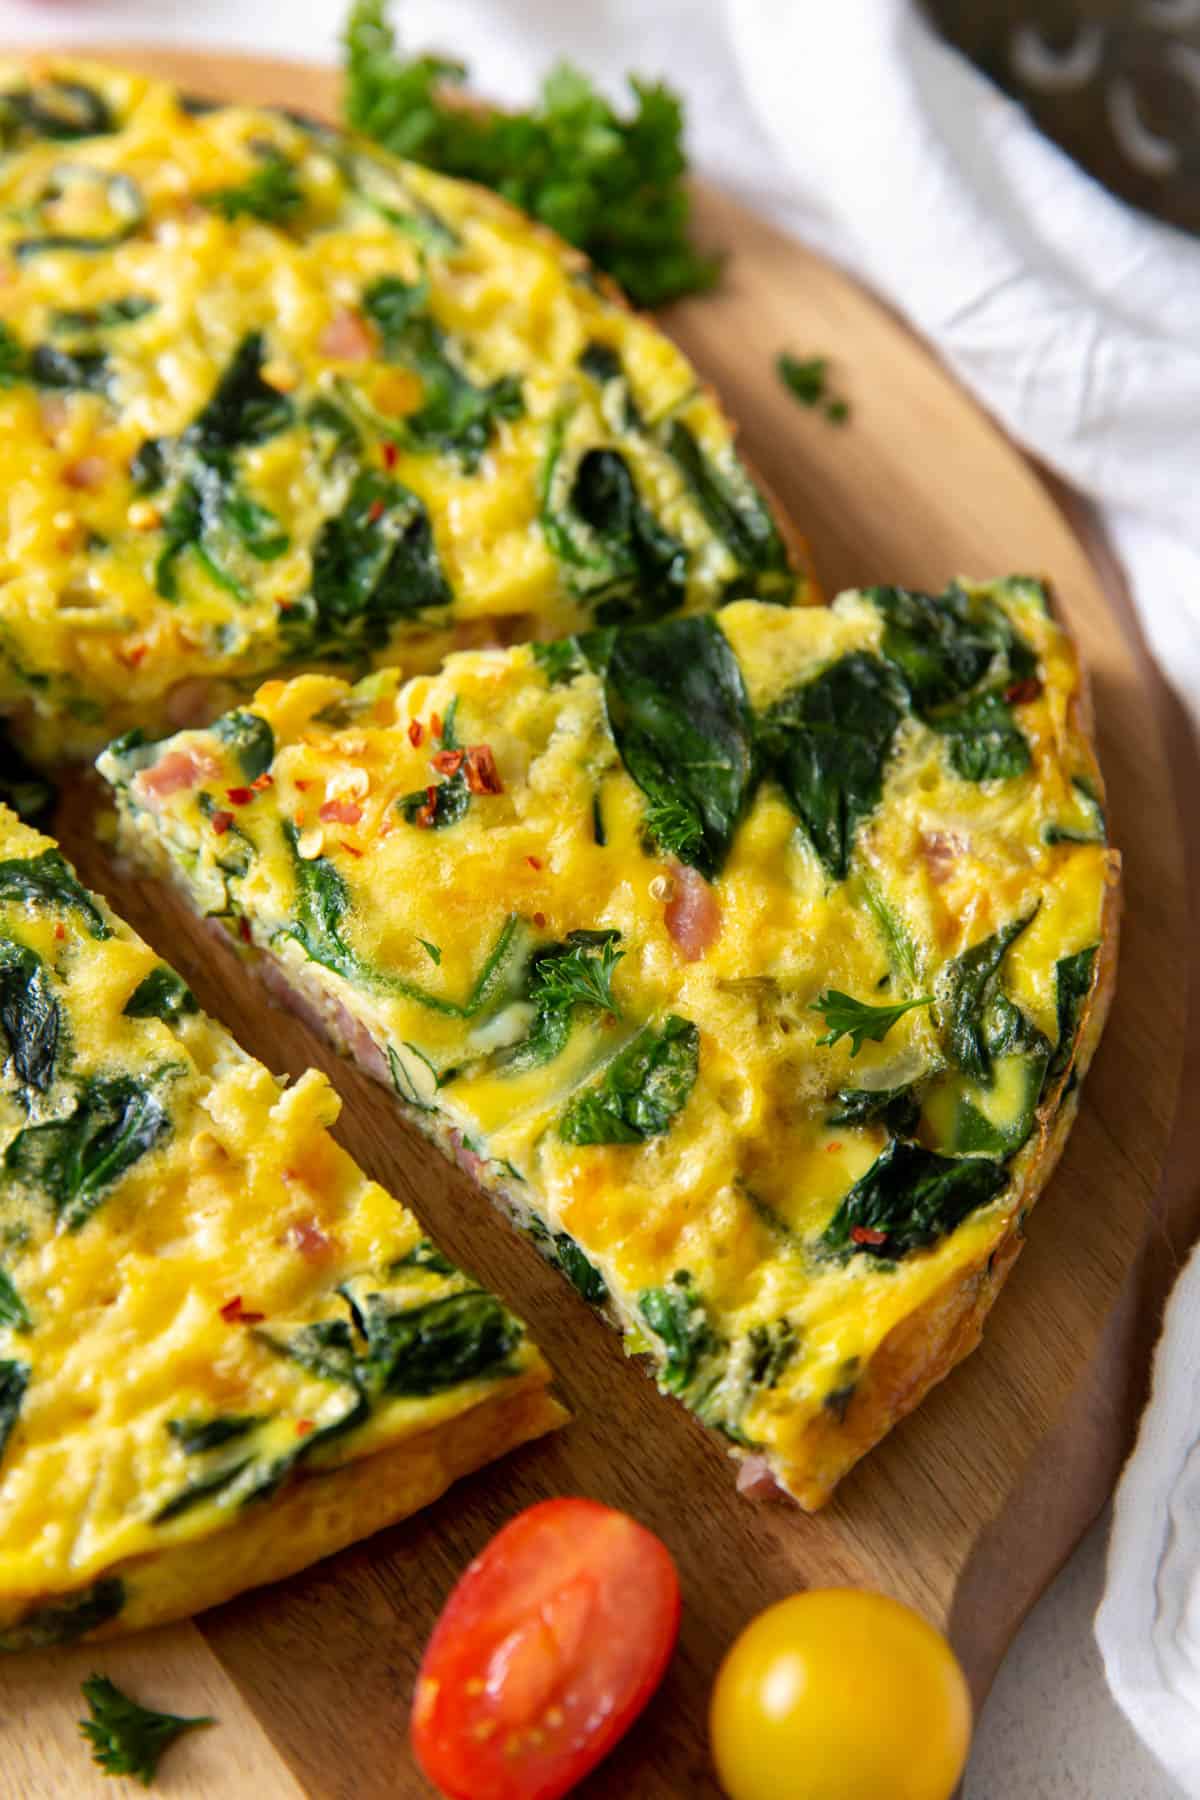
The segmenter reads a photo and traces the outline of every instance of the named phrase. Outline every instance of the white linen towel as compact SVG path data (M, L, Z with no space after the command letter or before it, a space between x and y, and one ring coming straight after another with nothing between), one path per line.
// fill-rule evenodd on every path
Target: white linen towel
M407 44L463 54L481 91L504 102L525 102L549 58L566 53L620 95L627 69L664 74L688 95L692 150L699 165L783 225L839 257L900 308L1015 437L1097 502L1128 573L1149 642L1200 732L1200 244L1123 208L1038 134L1019 111L931 32L907 0L520 0L406 0L399 10ZM1117 1495L1107 1585L1096 1627L1111 1688L1141 1736L1190 1796L1200 1795L1200 1252L1181 1275L1170 1303L1142 1433ZM329 59L335 56L344 0L226 0L164 8L158 0L107 0L50 7L27 0L0 0L0 30L10 42L173 39Z

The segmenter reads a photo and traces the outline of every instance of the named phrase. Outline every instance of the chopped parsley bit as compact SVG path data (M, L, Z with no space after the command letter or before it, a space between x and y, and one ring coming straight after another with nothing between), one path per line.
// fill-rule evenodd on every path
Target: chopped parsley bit
M690 200L684 181L683 105L665 84L630 77L635 109L623 118L581 72L562 63L545 77L537 104L526 113L507 113L443 98L443 90L468 80L465 66L434 56L404 57L387 20L385 0L356 0L346 25L346 114L349 124L402 157L492 187L587 253L640 307L658 307L684 294L711 288L719 276L720 258L698 252L689 238Z
M800 404L810 409L820 409L829 421L836 424L843 424L849 416L849 406L845 400L831 395L828 388L828 357L822 356L801 359L783 350L777 355L775 366L778 377Z
M920 997L889 1005L875 1006L857 1000L840 991L831 989L819 996L810 1009L823 1015L828 1032L816 1041L822 1046L836 1044L842 1036L850 1036L852 1041L851 1056L857 1056L866 1039L880 1043L898 1019L911 1009L933 1004L933 996Z
M147 1709L129 1698L108 1678L94 1673L82 1683L82 1692L91 1713L90 1719L80 1721L80 1730L92 1745L92 1758L108 1776L129 1776L150 1787L162 1755L180 1735L197 1727L214 1723L210 1716L184 1717Z
M440 966L442 954L440 947L428 940L418 936L418 940L436 966Z

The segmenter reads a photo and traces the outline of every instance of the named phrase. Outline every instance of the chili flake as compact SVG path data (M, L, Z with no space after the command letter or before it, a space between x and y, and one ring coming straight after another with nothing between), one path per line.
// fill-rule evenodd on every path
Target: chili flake
M319 810L319 817L322 822L335 822L350 826L359 823L363 816L363 809L355 801L336 799L324 801Z
M533 914L533 922L537 927L542 928L546 925L546 915L540 911Z
M854 1243L866 1246L875 1247L883 1245L887 1240L889 1234L885 1231L862 1226L851 1227L850 1236Z
M381 453L384 466L389 470L394 468L398 459L399 453L396 443L391 440L384 440L381 446Z
M301 1437L309 1435L315 1428L314 1421L307 1419L300 1419L296 1425L296 1435Z
M439 713L434 712L431 714L430 727L431 736L438 739L443 738L443 723Z
M424 728L421 721L414 719L409 723L408 730L409 740L413 747L418 747L422 742L424 735Z
M230 803L236 806L243 806L250 803L254 796L252 788L245 786L238 786L226 789L226 796Z
M414 813L414 821L420 828L430 828L434 825L436 814L437 786L431 783L426 789L426 803Z
M223 810L213 811L210 822L213 832L218 835L224 835L234 823L234 815L230 812Z
M536 871L540 871L543 865L539 858L531 854L526 857L527 864Z
M1005 690L1004 698L1007 703L1019 705L1029 703L1039 698L1043 690L1043 683L1035 676L1031 676L1015 683Z
M274 776L269 771L265 771L254 779L250 785L253 792L263 791L274 784Z
M504 790L491 747L485 743L469 748L466 752L466 777L468 787L473 794L499 794Z
M366 517L369 524L376 524L383 516L386 509L382 499L376 497L368 509Z
M432 766L440 774L451 776L457 774L463 764L467 753L459 749L448 750L444 749L435 753L431 759Z
M237 1295L220 1307L220 1316L228 1323L236 1323L251 1324L261 1322L266 1316L263 1312L247 1310L243 1306L241 1295Z

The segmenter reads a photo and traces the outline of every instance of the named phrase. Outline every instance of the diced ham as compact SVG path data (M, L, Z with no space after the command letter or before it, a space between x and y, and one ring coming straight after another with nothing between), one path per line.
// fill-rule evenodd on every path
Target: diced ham
M781 1498L783 1491L775 1477L765 1456L752 1454L741 1460L736 1485L739 1494L752 1499Z
M688 866L676 864L672 870L672 888L664 910L664 919L668 933L689 962L702 957L716 940L721 928L720 907L713 889L699 872Z
M167 751L155 764L139 772L132 783L137 796L153 805L173 794L195 787L202 781L217 774L220 766L217 760L208 752L195 748L181 748Z
M967 847L966 841L956 833L935 830L930 832L921 832L919 841L920 853L928 871L930 879L935 885L943 885L950 877L957 861Z
M353 309L343 308L334 314L320 335L317 346L321 355L331 360L349 362L369 361L375 352L375 338L370 326L360 313Z
M111 471L111 465L103 456L91 454L80 457L62 470L62 479L67 486L77 490L94 491L104 484Z
M333 1037L367 1072L386 1085L391 1085L390 1071L386 1055L367 1030L346 1008L328 995L318 1002L296 987L287 971L270 957L265 955L259 960L258 970L265 987L285 1006L319 1034Z
M353 801L335 799L324 802L319 810L319 817L321 821L353 826L359 822L363 815L363 808Z
M307 1218L292 1223L287 1230L287 1242L307 1261L313 1264L320 1264L328 1261L335 1251L336 1247L334 1242L313 1219Z
M212 712L212 683L204 677L188 677L173 685L166 696L165 709L167 717L173 728L180 729L199 726L207 723Z

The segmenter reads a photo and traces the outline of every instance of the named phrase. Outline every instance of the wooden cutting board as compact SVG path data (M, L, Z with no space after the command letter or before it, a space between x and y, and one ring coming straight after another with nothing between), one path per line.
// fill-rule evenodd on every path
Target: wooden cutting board
M484 1198L403 1126L389 1098L273 1007L171 897L118 872L92 837L100 797L82 784L63 802L61 836L83 873L190 981L203 1003L276 1071L326 1066L346 1100L340 1135L368 1170L416 1208L442 1244L522 1310L559 1372L574 1424L465 1482L424 1514L298 1577L181 1625L127 1641L8 1662L0 1671L0 1795L28 1800L112 1794L77 1738L78 1681L94 1667L170 1711L215 1713L220 1726L187 1738L163 1764L164 1794L407 1800L427 1793L407 1748L408 1709L417 1661L442 1599L469 1558L519 1509L546 1496L584 1492L630 1510L663 1536L678 1561L686 1601L681 1643L663 1690L632 1734L580 1793L636 1800L704 1800L716 1794L705 1745L706 1697L723 1648L760 1607L806 1584L866 1583L903 1597L951 1632L981 1698L1018 1622L1101 1505L1126 1442L1143 1369L1138 1336L1171 1258L1191 1240L1198 1197L1184 1185L1165 1208L1160 1187L1183 1051L1188 937L1181 852L1162 733L1163 694L1092 562L1037 474L903 327L845 277L713 191L698 194L700 235L732 253L720 292L676 307L663 321L742 420L747 451L811 540L826 589L881 579L938 589L954 574L1043 573L1052 580L1092 671L1114 838L1126 854L1126 916L1117 1001L1067 1152L1033 1221L1029 1243L977 1353L851 1477L823 1515L739 1500L730 1464L710 1437L655 1390L602 1324L490 1210ZM336 77L312 67L188 53L106 50L107 56L177 78L193 91L335 112ZM853 418L841 429L801 409L777 384L771 358L779 347L829 354Z

